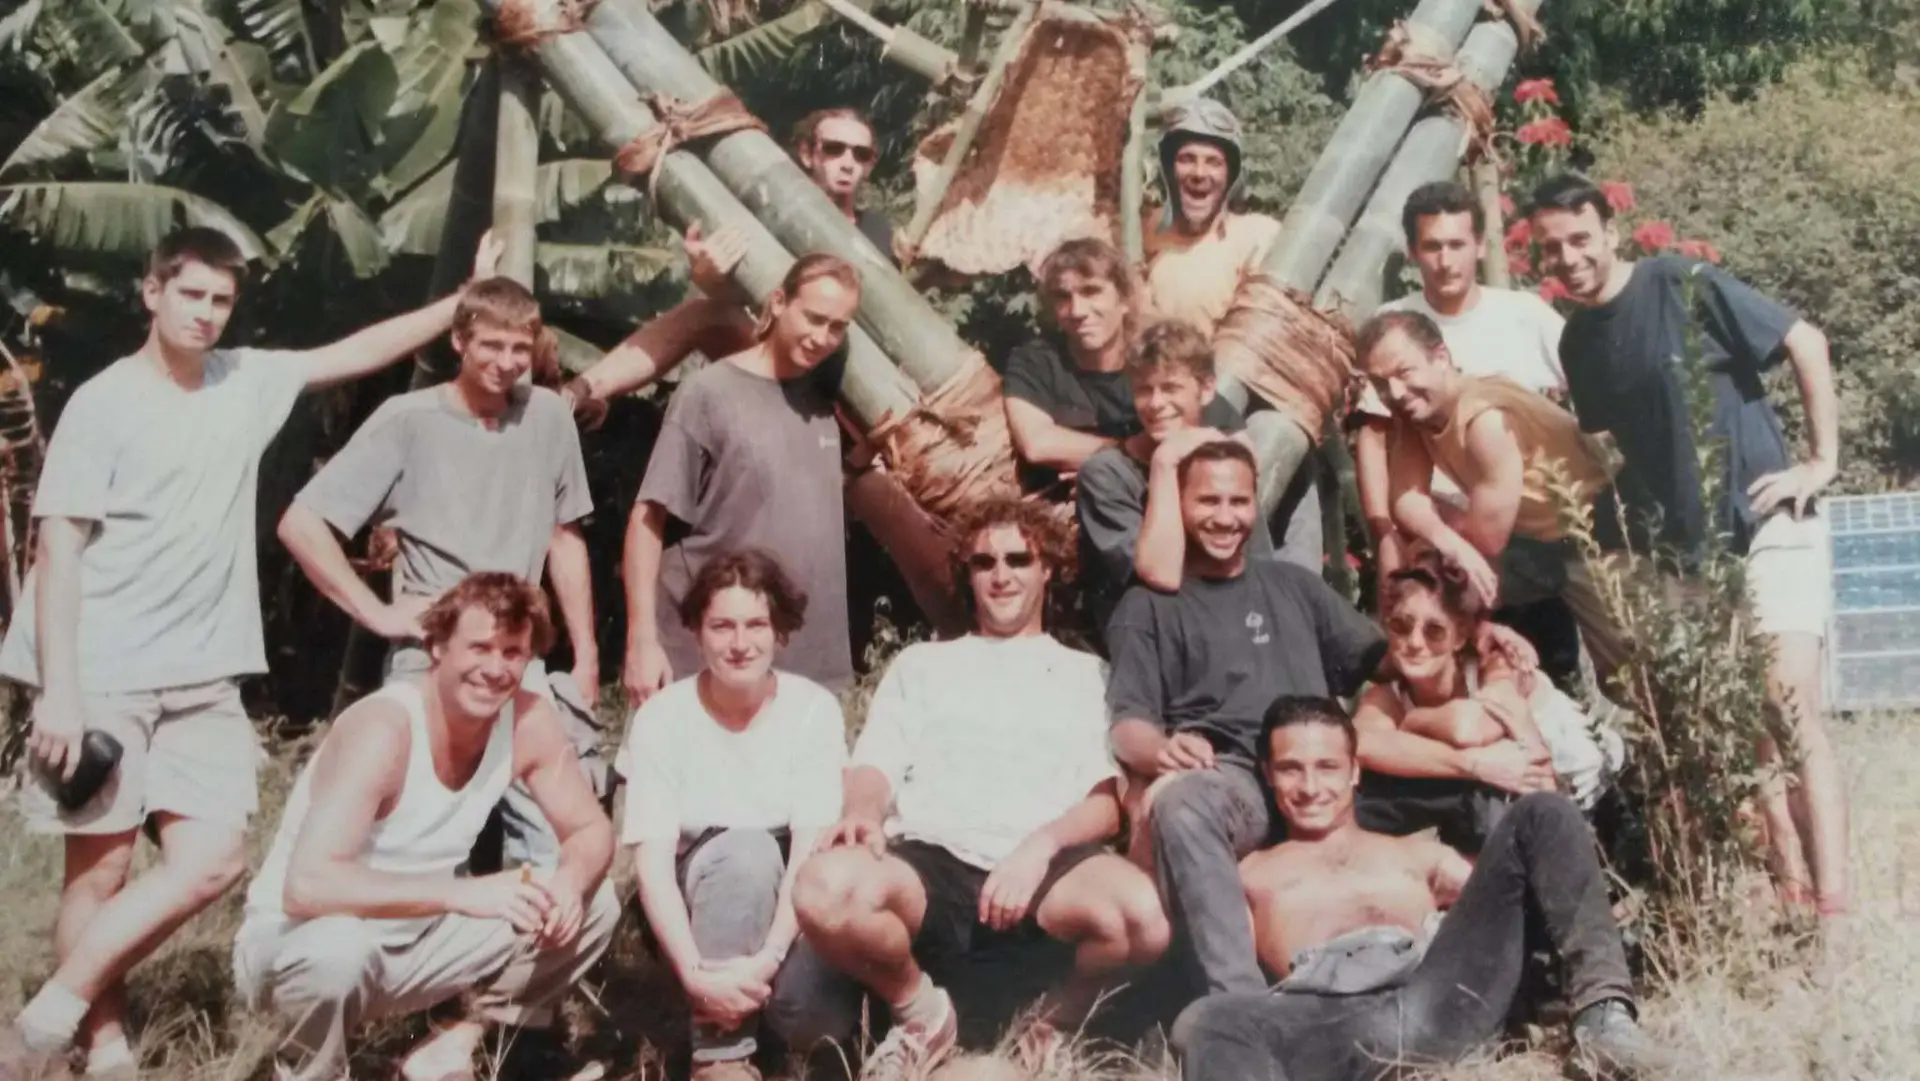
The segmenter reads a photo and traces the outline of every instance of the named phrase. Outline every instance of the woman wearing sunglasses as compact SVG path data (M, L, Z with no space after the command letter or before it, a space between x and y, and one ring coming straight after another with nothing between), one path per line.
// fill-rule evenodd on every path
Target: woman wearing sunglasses
M676 614L697 640L704 667L656 694L634 713L616 765L630 783L621 840L634 847L641 903L664 958L690 999L695 1081L750 1081L759 1016L779 986L781 999L808 997L805 971L783 973L783 963L799 931L791 901L794 853L810 853L820 833L838 819L846 749L844 719L837 699L817 683L773 667L782 646L803 624L809 600L768 552L752 549L718 555L699 572Z

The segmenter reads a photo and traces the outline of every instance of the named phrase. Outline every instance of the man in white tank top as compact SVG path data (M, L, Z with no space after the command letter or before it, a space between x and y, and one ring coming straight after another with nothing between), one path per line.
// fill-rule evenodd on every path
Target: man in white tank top
M540 590L509 573L469 575L420 617L432 666L416 681L394 681L343 712L296 784L269 855L252 883L234 957L236 984L250 1004L276 1012L286 1023L277 1075L295 1081L330 1081L345 1074L348 1035L361 1022L467 996L467 1012L410 1053L400 1069L407 1081L472 1078L474 1053L490 1022L537 1027L551 1024L556 1001L607 949L620 910L604 879L613 854L613 830L581 771L550 704L521 688L524 667L547 646L552 627ZM515 870L473 879L458 873L491 809L511 783L522 782L560 839L560 859L552 871Z

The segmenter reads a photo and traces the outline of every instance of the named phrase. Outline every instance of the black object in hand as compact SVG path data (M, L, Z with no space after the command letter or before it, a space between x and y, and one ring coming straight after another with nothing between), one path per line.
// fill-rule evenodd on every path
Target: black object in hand
M52 791L58 805L65 811L72 812L84 806L96 797L111 777L123 754L123 747L115 737L103 731L90 729L83 733L77 754L79 758L71 777L64 779L43 767L41 771Z

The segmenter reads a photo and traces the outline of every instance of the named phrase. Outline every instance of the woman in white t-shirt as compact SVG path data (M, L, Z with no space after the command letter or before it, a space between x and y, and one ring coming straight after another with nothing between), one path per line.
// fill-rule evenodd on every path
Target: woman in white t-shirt
M1625 751L1619 735L1594 723L1582 706L1541 676L1519 674L1499 658L1477 658L1471 647L1474 627L1484 615L1463 574L1429 549L1387 577L1381 604L1393 677L1370 685L1359 699L1354 718L1363 777L1357 804L1358 819L1366 828L1398 835L1437 825L1443 841L1470 853L1477 851L1510 798L1533 791L1562 791L1589 810L1620 769Z
M760 1014L772 998L808 994L782 966L798 932L790 897L795 855L811 851L819 832L838 820L846 747L844 718L837 698L816 683L774 668L776 654L804 619L807 599L768 552L750 549L716 556L697 574L678 614L701 648L702 670L652 695L633 715L616 766L629 783L621 839L634 849L640 901L663 954L691 1001L695 1081L738 1081L759 1076L750 1067Z

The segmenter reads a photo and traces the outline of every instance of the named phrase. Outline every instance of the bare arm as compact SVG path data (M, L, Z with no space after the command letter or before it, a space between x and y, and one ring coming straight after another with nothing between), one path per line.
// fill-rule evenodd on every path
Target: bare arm
M871 766L855 765L845 772L843 783L843 805L842 818L877 823L884 821L892 800L892 786L882 771Z
M657 606L659 573L663 553L666 511L658 504L648 501L635 501L624 541L623 566L628 618L627 645L623 683L631 702L637 704L672 679L660 641Z
M1059 817L1036 830L1032 837L1043 838L1045 843L1056 851L1079 845L1104 841L1117 835L1121 829L1122 816L1116 780L1109 779L1100 783L1081 800Z
M416 352L449 330L465 287L414 311L372 325L329 345L294 354L302 368L305 385L309 390L363 377ZM474 262L472 281L493 277L505 245L489 232L482 237Z
M384 638L403 638L420 634L415 621L416 613L382 601L355 571L331 526L315 512L297 500L291 504L279 523L277 534L309 579L320 592L365 628Z
M548 574L574 654L576 683L590 705L597 701L599 667L588 548L576 524L568 523L556 527L550 540L547 564Z
M1110 734L1110 743L1116 759L1130 771L1146 778L1156 777L1161 771L1160 758L1170 739L1158 724L1149 720L1128 718L1115 723Z
M1793 369L1805 409L1810 456L1807 461L1756 480L1748 489L1756 513L1765 514L1783 505L1796 516L1805 515L1810 501L1836 476L1838 465L1838 407L1828 343L1823 333L1803 320L1794 323L1782 342Z
M592 896L610 867L614 850L614 830L593 792L550 704L535 696L521 691L518 697L514 747L516 772L560 842L560 854L551 884L574 890L580 897Z
M1469 755L1460 748L1430 737L1403 730L1400 726L1403 712L1396 697L1390 692L1376 685L1363 692L1353 719L1358 741L1358 758L1364 767L1375 772L1392 776L1477 780Z
M1042 408L1022 399L1007 396L1005 405L1011 439L1021 459L1031 464L1065 472L1077 471L1090 456L1117 441L1058 425Z
M705 297L693 297L646 322L574 381L578 398L588 401L602 401L638 390L665 374L696 350L717 357L741 351L751 344L752 325L738 306Z
M1450 908L1457 900L1472 872L1472 865L1459 853L1444 843L1429 838L1414 842L1421 845L1429 862L1428 879L1436 907L1443 909Z
M35 636L43 697L35 710L29 746L36 758L64 777L71 777L79 762L78 743L85 730L79 670L78 630L81 601L81 558L95 524L90 520L50 516L40 520L36 557L35 594Z
M1480 687L1475 699L1489 718L1504 730L1505 735L1542 756L1548 756L1547 745L1535 721L1527 694L1522 688L1523 676L1503 655L1495 654L1480 659Z
M1465 572L1484 604L1494 605L1498 592L1498 573L1479 548L1447 524L1430 495L1434 467L1430 456L1420 439L1408 435L1392 440L1388 467L1393 521L1407 536L1425 541L1450 562Z
M1186 536L1181 516L1178 474L1179 460L1156 449L1150 464L1146 502L1135 550L1135 572L1140 581L1152 588L1168 592L1177 591L1182 583L1186 550Z
M1357 483L1363 517L1375 546L1378 573L1382 582L1404 562L1403 545L1393 517L1388 461L1388 438L1389 422L1381 418L1367 417L1355 437L1354 447Z
M1478 478L1467 488L1468 506L1460 532L1479 552L1491 558L1499 555L1507 546L1523 495L1525 467L1522 451L1502 412L1490 408L1473 419L1467 430L1467 450L1478 471Z
M805 853L812 852L825 831L819 829L793 830L789 848L790 855L779 886L774 918L759 952L772 962L774 969L784 960L800 933L792 902L792 889Z
M704 961L693 936L688 908L676 877L676 842L669 840L642 841L634 850L639 897L645 916L659 943L661 952L683 985Z

